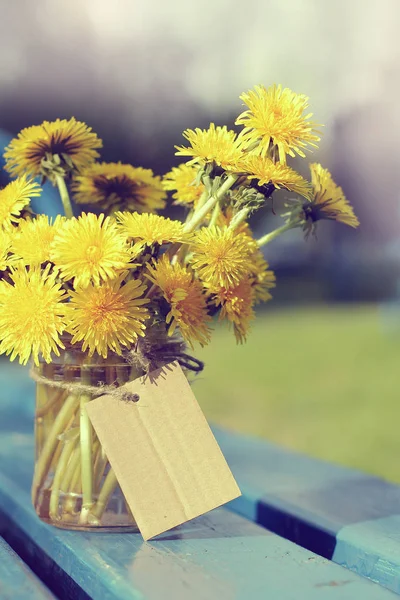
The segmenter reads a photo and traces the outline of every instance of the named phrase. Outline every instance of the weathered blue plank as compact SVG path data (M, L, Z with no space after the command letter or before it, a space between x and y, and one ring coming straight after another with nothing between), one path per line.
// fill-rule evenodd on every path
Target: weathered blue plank
M400 487L354 470L310 458L278 447L269 443L215 428L214 432L244 495L227 506L234 511L253 519L267 528L388 588L400 594Z
M33 438L25 427L18 431L20 421L16 418L13 431L4 432L0 438L0 530L17 548L28 564L33 564L49 587L55 589L55 581L48 582L49 573L57 572L58 582L57 595L63 598L90 598L102 600L155 600L167 597L194 600L217 598L223 600L279 598L279 600L352 600L359 597L365 600L376 600L394 597L390 592L288 541L225 509L219 509L163 535L150 542L144 542L139 534L80 533L53 528L40 521L36 516L30 502L29 492L33 463ZM19 399L23 376L7 387L3 386L1 396Z
M400 514L368 521L364 521L345 526L338 533L333 559L336 563L347 566L355 572L377 582L386 587L399 593L399 550L400 528Z
M0 598L3 600L49 600L54 597L49 591L37 578L5 541L0 536Z
M190 598L195 600L216 598L222 600L226 598L263 600L267 597L296 600L352 600L359 597L366 600L391 598L391 593L320 557L291 543L224 509L218 509L150 542L144 542L139 534L113 534L79 533L59 530L38 521L30 505L28 492L20 487L15 467L14 482L0 474L0 509L6 517L6 535L13 535L12 530L19 530L26 549L36 556L38 547L86 593L83 597L76 589L73 598L89 597L95 600L156 600L165 598L166 592L170 598ZM58 590L61 596L67 597L61 578Z

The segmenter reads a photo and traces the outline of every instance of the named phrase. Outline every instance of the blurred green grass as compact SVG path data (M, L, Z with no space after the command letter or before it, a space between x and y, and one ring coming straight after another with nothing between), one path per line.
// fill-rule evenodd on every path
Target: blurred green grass
M399 438L400 408L399 396L400 330L390 332L384 328L380 311L373 305L327 306L304 307L262 312L255 321L247 345L237 346L232 332L226 327L218 326L210 345L195 354L207 363L204 372L195 380L194 391L209 420L237 431L258 436L313 456L360 469L400 483Z

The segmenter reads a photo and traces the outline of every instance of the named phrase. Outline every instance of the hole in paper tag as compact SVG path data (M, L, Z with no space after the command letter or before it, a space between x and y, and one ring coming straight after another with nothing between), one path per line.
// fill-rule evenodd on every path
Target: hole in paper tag
M125 402L137 402L140 400L140 396L137 394L126 391L125 393L124 391L120 399Z
M89 416L144 539L149 539L174 527L209 511L239 496L240 491L184 374L178 363L173 363L121 387L127 391L127 397L136 396L140 401L126 401L107 395L96 398L86 406Z

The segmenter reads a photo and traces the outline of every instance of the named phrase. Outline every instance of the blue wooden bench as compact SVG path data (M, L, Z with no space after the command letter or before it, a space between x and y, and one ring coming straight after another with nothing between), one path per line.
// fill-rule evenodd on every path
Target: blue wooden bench
M49 600L54 597L36 576L32 572L21 559L0 536L0 598L4 600L37 600Z
M29 495L33 464L33 385L24 369L4 361L0 366L0 535L58 598L107 600L218 599L328 600L367 600L396 598L396 594L382 587L388 582L375 583L299 545L307 545L307 535L300 535L295 544L284 536L295 539L296 521L300 524L300 512L313 531L318 531L319 521L325 521L317 515L312 522L311 504L307 507L300 501L310 490L310 497L331 480L332 489L341 482L341 493L347 494L346 485L352 481L352 471L346 479L340 479L339 469L335 478L330 466L317 462L313 472L310 460L275 447L216 429L217 436L244 494L242 498L229 505L190 522L149 542L144 542L139 534L81 533L57 529L40 522L30 504ZM268 511L269 506L275 506L275 518ZM298 508L299 514L289 504L289 497ZM290 495L297 485L297 494ZM353 508L357 514L357 502Z
M215 428L214 432L244 495L228 505L234 511L302 546L400 594L400 487L363 473L307 457L278 447L269 443Z

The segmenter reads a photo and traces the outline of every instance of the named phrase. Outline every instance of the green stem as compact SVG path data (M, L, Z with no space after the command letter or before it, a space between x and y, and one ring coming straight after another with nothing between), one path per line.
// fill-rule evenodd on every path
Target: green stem
M32 499L34 506L36 506L38 493L46 476L53 458L54 447L58 444L58 436L64 431L66 426L70 420L77 406L78 400L77 396L70 394L62 405L58 414L48 435L35 467L35 470L32 487Z
M219 215L221 210L219 201L215 206L213 212L212 216L209 223L209 227L211 227L215 226Z
M259 239L258 238L257 243L258 247L261 247L267 244L273 240L286 231L295 227L295 226L297 226L292 223L286 223L286 224L279 228L265 235Z
M205 188L200 197L197 203L196 210L198 210L204 205L208 198L208 193L207 188ZM208 176L209 184L210 186L211 184L210 179ZM190 215L193 216L193 215L194 214Z
M60 195L64 210L65 215L68 219L73 217L73 212L71 203L67 187L64 178L60 175L56 175L56 181L57 185Z
M98 461L96 467L94 479L95 483L95 489L96 491L100 489L101 484L103 477L108 461L107 457L101 445L100 444L99 450L99 454Z
M40 405L37 409L36 412L36 416L37 418L44 417L54 405L58 403L62 398L65 393L64 389L59 391L60 392L55 392L52 396L52 397L44 406ZM40 388L44 388L45 386L40 384Z
M176 263L178 259L178 254L186 251L181 249L185 246L179 242L171 244L171 245L166 252L166 256L170 258L172 264ZM188 216L185 224L190 223L192 219L199 209L203 207L208 198L208 192L206 188L205 188L200 197L196 207L196 211L191 211Z
M82 508L79 521L80 524L87 524L87 519L91 508L93 504L93 476L92 453L93 435L90 420L86 408L87 403L92 399L88 394L82 394L80 398L80 435L81 457L81 469L82 491ZM84 383L84 376L82 380Z
M70 486L70 491L73 493L80 494L81 492L81 456L80 445L77 449L77 453L78 457L77 462L77 466L72 476Z
M41 449L45 440L46 425L45 420L46 410L42 410L49 404L48 397L48 390L47 386L43 385L38 385L36 395L36 404L35 427L36 453L37 456Z
M51 490L49 510L50 517L55 520L59 520L61 517L59 509L59 498L62 484L66 492L65 483L66 469L74 449L75 445L75 440L69 440L64 443L64 446L56 468Z
M238 178L238 175L229 175L225 182L218 190L215 195L210 197L201 208L197 209L190 221L185 224L184 229L184 233L189 233L195 230L198 225L202 222L207 215L214 207L225 194L234 184Z
M249 153L250 153L259 146L260 142L260 140L256 140L250 145L246 148L246 152Z
M74 476L80 464L80 449L79 438L75 442L71 458L65 471L63 481L63 491L67 494L72 491L74 491L72 486L73 482Z
M98 497L98 499L95 505L91 511L91 513L94 517L100 521L108 502L110 497L117 486L118 482L114 472L111 467L106 477L103 485Z
M63 509L66 514L76 514L76 504L77 498L76 489L76 483L80 476L80 469L81 471L80 462L81 461L80 454L80 447L79 442L75 447L71 458L66 469L63 480L63 490L66 494Z
M92 469L93 473L92 478L93 483L92 484L93 488L93 492L96 493L96 475L100 458L100 452L101 448L100 443L97 437L95 436L94 435L95 438L93 442L92 449L92 455L93 465Z
M187 245L182 245L179 249L174 255L171 260L171 264L173 265L179 262L182 264L184 263L184 260L188 251L189 246Z
M232 218L230 225L229 223L229 225L228 229L231 230L235 230L242 222L246 220L249 214L251 209L247 207L246 207L242 209Z

